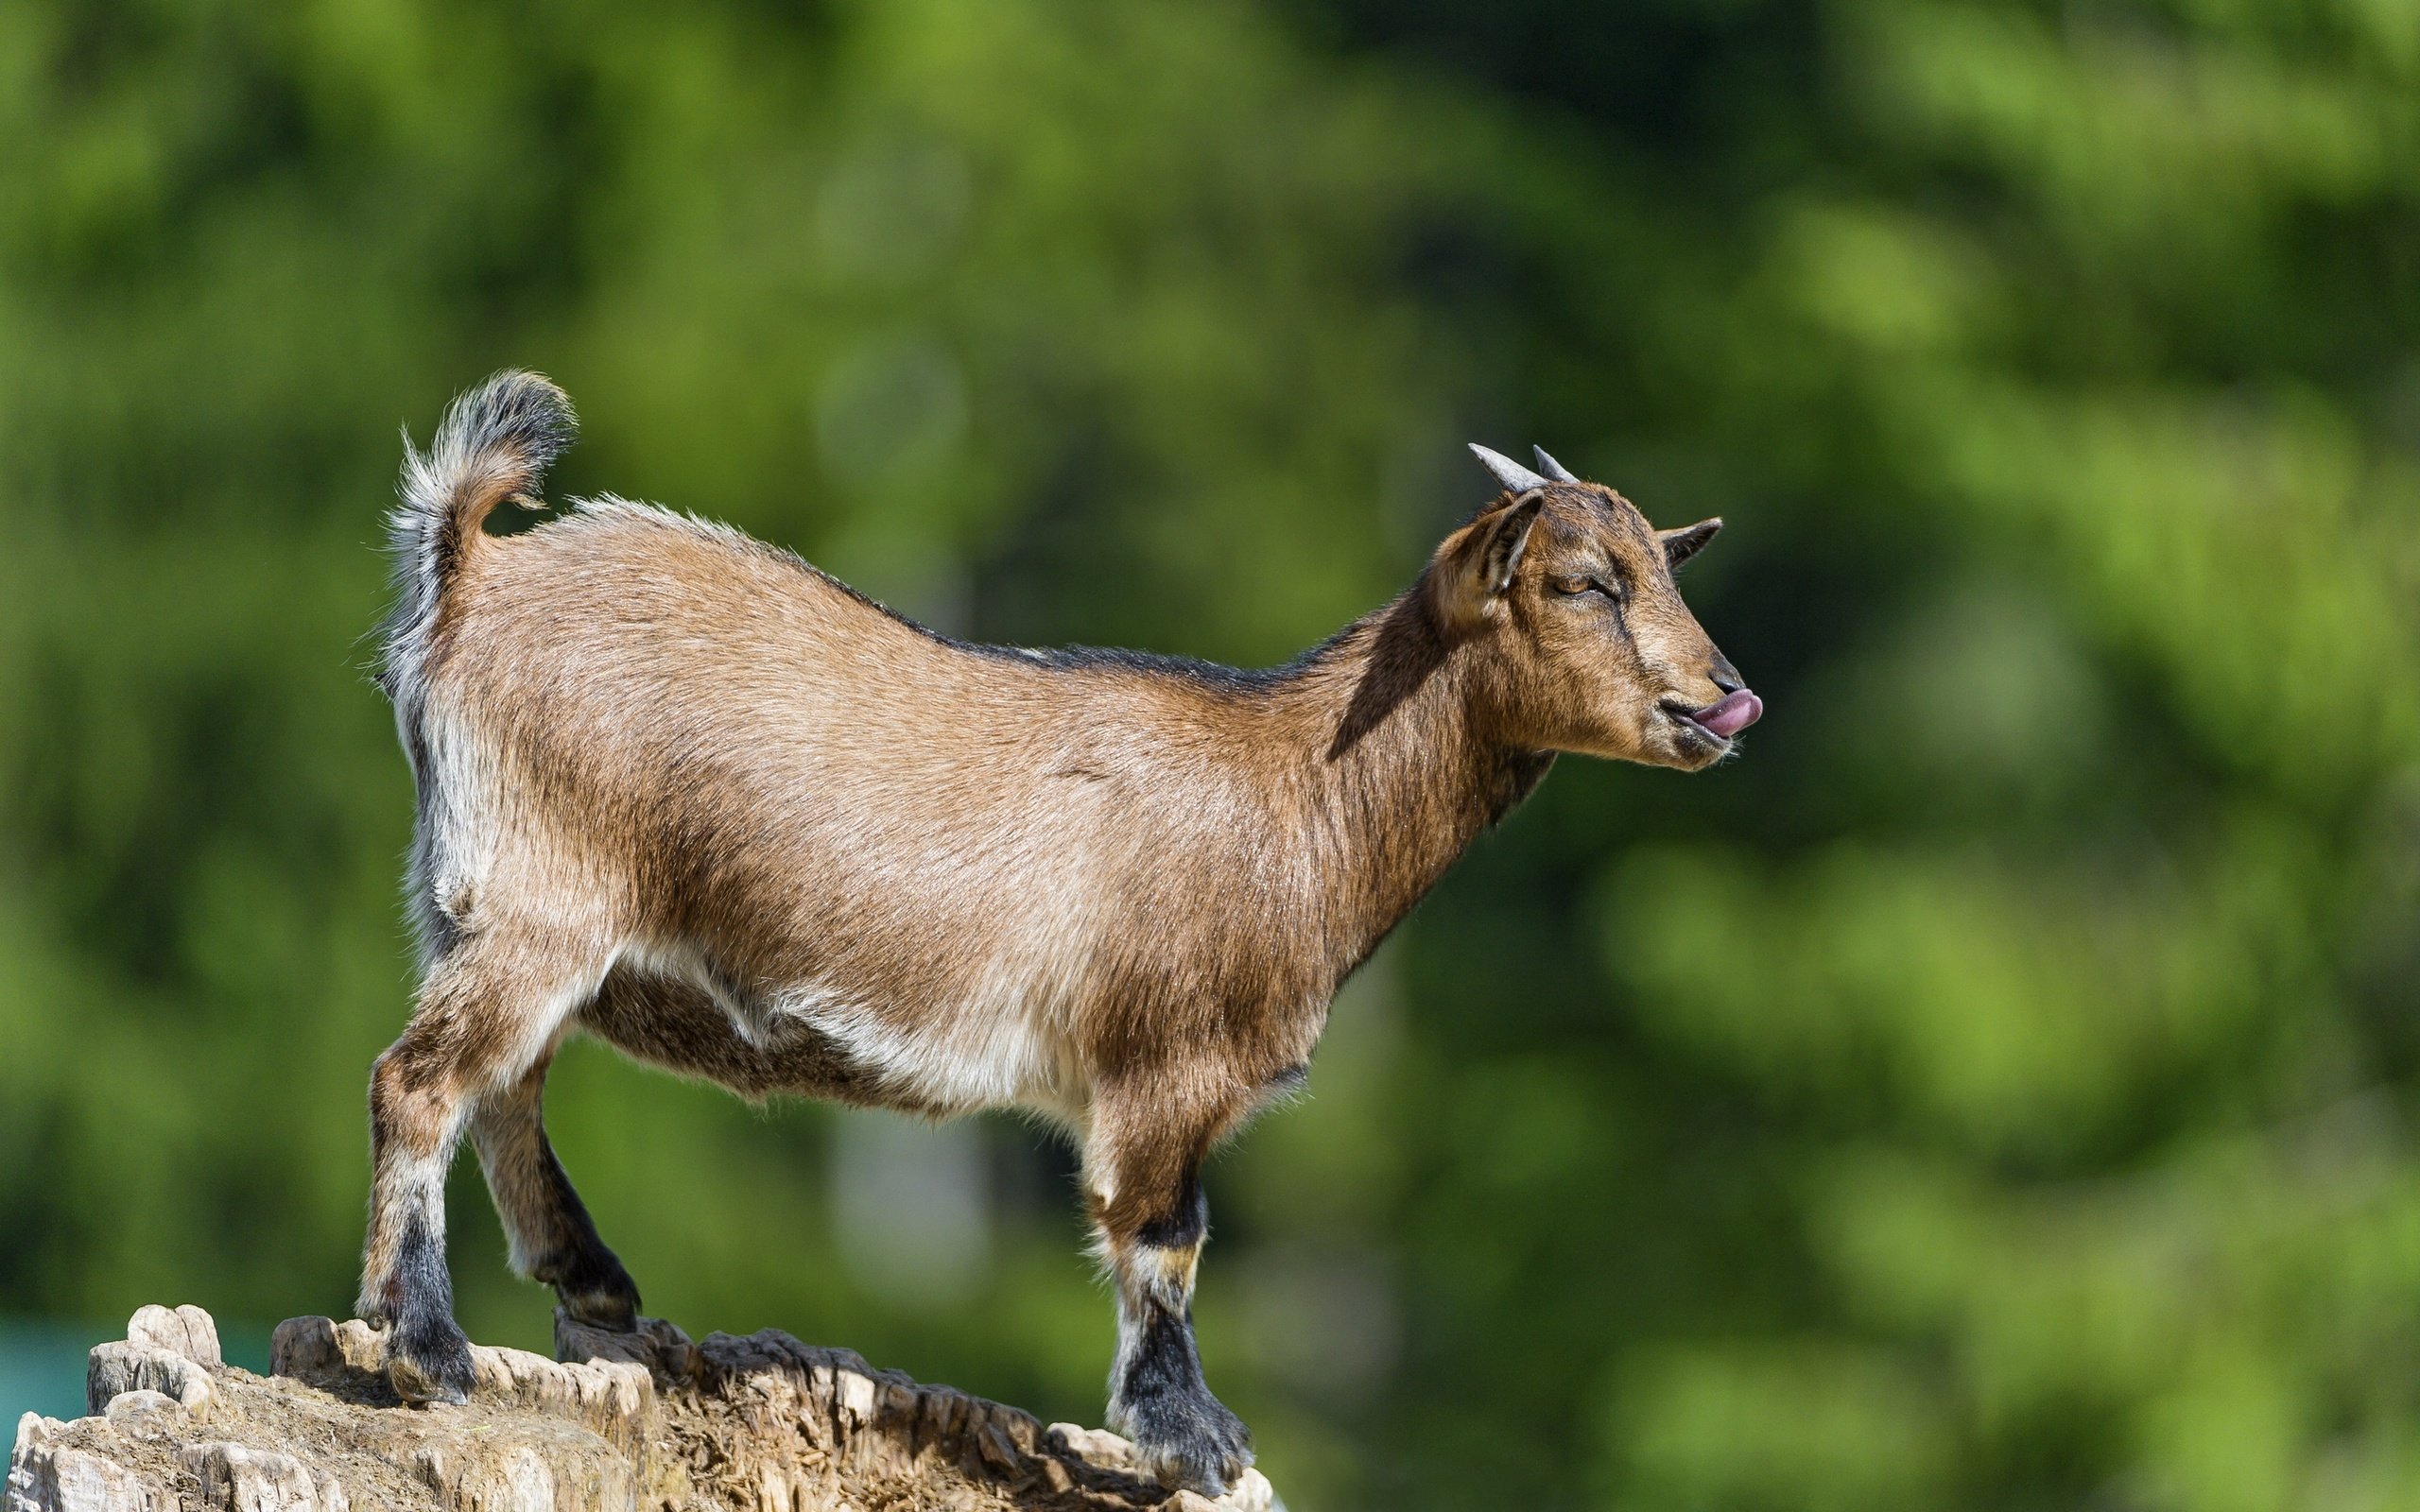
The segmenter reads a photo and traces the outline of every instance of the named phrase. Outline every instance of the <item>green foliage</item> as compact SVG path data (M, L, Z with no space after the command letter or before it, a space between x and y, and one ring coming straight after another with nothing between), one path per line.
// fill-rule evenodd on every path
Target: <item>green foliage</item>
M1483 484L1460 443L1546 444L1672 524L1720 512L1732 526L1685 581L1704 621L1772 706L1741 762L1700 778L1566 764L1411 921L1341 1003L1307 1101L1265 1120L1217 1170L1201 1314L1210 1368L1298 1506L2325 1508L2420 1501L2420 12L2397 0L1683 0L1654 8L927 0L782 8L19 3L0 22L0 1312L85 1317L185 1298L254 1322L348 1304L365 1182L362 1080L407 995L394 885L409 799L386 711L362 676L398 419L424 437L447 394L509 363L562 380L589 423L557 487L663 499L776 539L935 624L993 639L1122 643L1256 663L1283 657L1392 593ZM655 1309L694 1328L781 1326L1059 1416L1095 1418L1111 1318L1081 1258L1061 1154L1005 1123L975 1148L991 1176L976 1256L901 1291L865 1260L896 1152L864 1117L743 1104L575 1051L550 1098L558 1146ZM544 1296L510 1280L474 1175L453 1200L463 1319L477 1337L544 1347Z

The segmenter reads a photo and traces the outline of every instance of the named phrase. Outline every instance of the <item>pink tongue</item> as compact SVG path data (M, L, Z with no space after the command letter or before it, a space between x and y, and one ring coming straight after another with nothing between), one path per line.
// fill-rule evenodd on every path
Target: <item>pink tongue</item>
M1691 716L1696 723L1720 738L1728 739L1761 717L1763 707L1759 698L1750 691L1740 690Z

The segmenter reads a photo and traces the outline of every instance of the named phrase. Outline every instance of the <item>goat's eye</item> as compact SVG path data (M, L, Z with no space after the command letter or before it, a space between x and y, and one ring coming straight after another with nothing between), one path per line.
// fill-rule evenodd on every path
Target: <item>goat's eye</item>
M1582 576L1553 579L1552 586L1558 593L1566 596L1588 594L1599 595L1618 607L1623 601L1623 594L1620 589L1598 578Z

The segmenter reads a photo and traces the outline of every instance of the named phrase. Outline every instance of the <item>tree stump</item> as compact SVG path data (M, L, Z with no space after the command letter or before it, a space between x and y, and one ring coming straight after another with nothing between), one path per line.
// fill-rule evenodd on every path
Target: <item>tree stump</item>
M1219 1502L1165 1490L1140 1474L1124 1439L1067 1424L1046 1427L1026 1412L872 1367L852 1350L808 1347L777 1331L693 1341L669 1323L648 1318L628 1334L585 1328L557 1314L557 1361L515 1349L473 1347L476 1383L468 1406L404 1406L386 1381L384 1334L360 1321L294 1318L277 1328L268 1378L224 1364L212 1318L197 1307L136 1312L125 1338L92 1350L85 1418L64 1422L27 1412L20 1422L7 1484L4 1512L574 1512L730 1509L734 1512L814 1512L846 1508L1122 1512L1151 1506L1176 1512L1279 1512L1269 1483L1254 1470Z

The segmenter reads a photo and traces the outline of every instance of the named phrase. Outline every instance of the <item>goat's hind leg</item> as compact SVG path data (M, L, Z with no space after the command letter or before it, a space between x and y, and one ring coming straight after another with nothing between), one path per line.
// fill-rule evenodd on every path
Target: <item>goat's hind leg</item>
M457 1141L476 1104L519 1080L552 1043L563 1019L601 976L599 947L558 933L489 927L459 937L430 968L410 1023L372 1068L370 1091L373 1184L359 1310L364 1317L389 1326L389 1376L406 1400L465 1401L473 1380L468 1342L455 1319L444 1248L443 1182Z
M553 1052L550 1048L517 1080L479 1100L469 1129L508 1240L512 1271L551 1285L569 1317L590 1326L624 1331L634 1329L641 1296L624 1265L603 1241L550 1145L543 1123L543 1091Z

